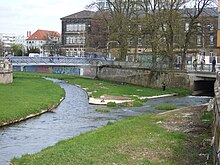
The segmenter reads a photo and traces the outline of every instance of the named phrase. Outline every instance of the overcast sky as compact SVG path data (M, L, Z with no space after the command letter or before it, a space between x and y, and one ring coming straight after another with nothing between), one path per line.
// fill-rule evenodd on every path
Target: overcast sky
M26 35L27 31L35 32L37 29L59 31L57 32L61 33L61 22L60 18L80 11L86 9L86 6L95 1L93 0L5 0L1 1L0 8L0 33L12 33L22 35Z

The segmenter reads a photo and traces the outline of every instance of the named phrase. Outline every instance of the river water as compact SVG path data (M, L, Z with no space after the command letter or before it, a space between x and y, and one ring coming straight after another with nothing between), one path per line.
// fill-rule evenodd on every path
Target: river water
M25 154L30 154L38 152L47 147L55 144L59 141L80 135L81 134L100 127L105 125L109 122L114 122L123 118L128 117L135 116L148 113L157 113L161 112L154 109L155 106L160 104L169 103L176 105L178 107L183 107L193 105L198 105L206 103L210 100L210 97L195 97L191 96L185 97L169 97L149 100L145 105L141 107L125 108L121 108L112 110L108 113L95 112L95 108L99 108L100 110L100 106L89 105L87 95L85 91L77 87L60 80L50 79L61 86L65 90L66 94L65 98L59 106L51 112L46 113L42 115L17 124L0 128L0 165L7 165L13 157L19 157Z

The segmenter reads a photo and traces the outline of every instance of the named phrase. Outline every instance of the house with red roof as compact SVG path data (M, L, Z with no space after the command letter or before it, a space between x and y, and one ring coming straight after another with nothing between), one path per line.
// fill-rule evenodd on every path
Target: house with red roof
M27 51L28 49L30 53L32 49L39 50L40 57L41 56L47 56L56 55L60 54L60 51L61 37L60 33L56 32L57 31L42 30L38 30L35 32L26 39L27 43Z

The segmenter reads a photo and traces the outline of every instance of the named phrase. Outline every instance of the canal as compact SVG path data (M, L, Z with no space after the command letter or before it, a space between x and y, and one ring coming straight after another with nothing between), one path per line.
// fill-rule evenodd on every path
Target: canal
M176 105L179 108L194 105L198 105L209 102L210 97L196 97L192 96L184 97L170 97L154 99L148 101L144 106L140 107L119 108L112 110L108 113L95 112L95 108L100 108L100 106L89 105L87 95L85 91L73 85L67 83L63 81L54 79L50 79L61 86L65 90L66 94L65 98L59 106L51 112L46 113L42 115L17 124L12 125L0 128L0 165L7 165L13 157L19 157L25 154L32 154L38 152L47 147L55 144L59 141L77 136L81 134L95 129L101 127L105 125L109 122L114 122L118 120L133 116L150 113L157 113L161 112L154 109L156 105L168 103Z

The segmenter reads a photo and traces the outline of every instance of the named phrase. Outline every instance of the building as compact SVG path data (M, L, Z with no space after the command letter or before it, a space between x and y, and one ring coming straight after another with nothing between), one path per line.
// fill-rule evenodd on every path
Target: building
M4 49L3 53L4 55L11 54L12 54L11 45L14 44L15 44L16 35L14 34L0 33L0 39L3 43L3 47Z
M54 31L42 30L38 30L35 32L26 39L27 49L28 52L31 53L39 53L41 57L42 56L58 55L60 54L60 50L61 36L58 32Z
M61 17L62 27L62 54L66 55L67 56L84 56L86 43L86 38L90 32L90 28L92 23L92 19L95 12L86 10L66 16L62 18Z
M196 31L192 36L190 45L188 51L188 55L193 56L199 60L199 61L204 58L206 63L211 63L211 62L213 58L214 57L218 56L219 52L219 48L217 46L217 39L218 19L218 13L217 8L204 8L204 9L200 16L197 20ZM184 30L187 31L189 27L189 16L184 13L194 12L194 10L192 9L184 9L188 11L183 12L184 24ZM217 61L220 62L220 59Z
M218 24L217 37L217 47L220 48L220 19L219 21L220 17L220 1L218 1Z
M103 52L110 51L117 45L117 42L110 40L108 40L109 31L103 28L104 26L100 25L99 27L100 21L98 18L99 12L87 11L83 11L61 18L62 24L62 50L64 51L64 55L71 56L83 56L85 51L88 51L88 48L101 48L103 49ZM207 63L211 62L212 58L217 55L219 50L216 45L217 37L217 29L218 15L217 8L206 8L203 13L198 20L197 27L191 39L190 47L187 52L188 57L189 55L188 61L192 61L192 57L200 59L205 58ZM150 45L147 42L147 35L143 34L142 31L143 28L140 20L137 22L133 22L139 31L137 34L139 36L131 36L128 42L128 51L129 57L125 59L133 61L135 56L142 56L142 54L151 54L152 52ZM187 10L191 10L193 13L193 9L185 8L181 10L183 23L181 27L186 32L189 27L189 15L183 13ZM175 43L175 52L178 57L179 61L181 61L181 48L177 46L179 36L175 36L176 43ZM98 43L97 40L103 41ZM112 50L117 53L117 50ZM132 40L134 37L135 41ZM144 16L144 12L142 15ZM95 38L99 38L95 40ZM98 51L102 51L101 49ZM103 38L101 36L102 34Z

